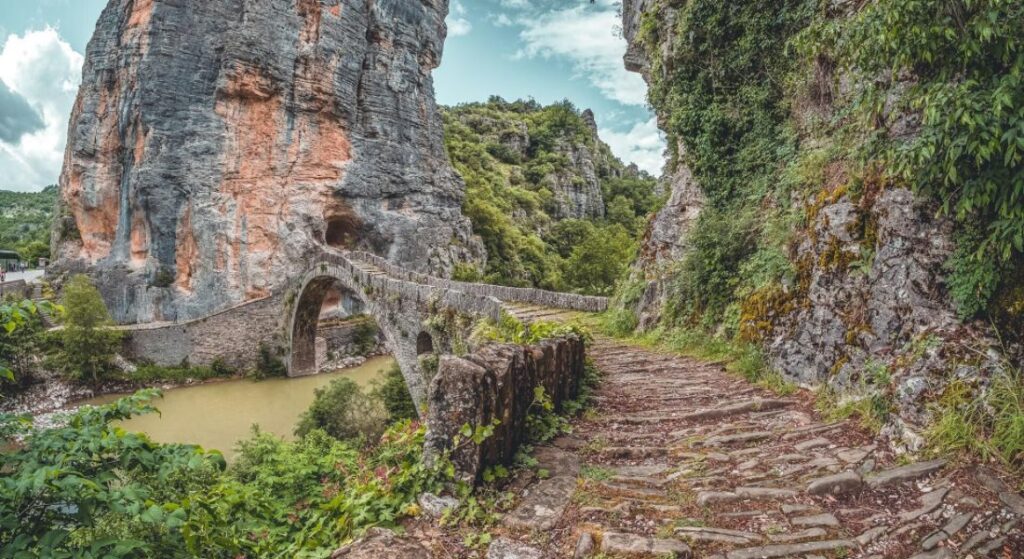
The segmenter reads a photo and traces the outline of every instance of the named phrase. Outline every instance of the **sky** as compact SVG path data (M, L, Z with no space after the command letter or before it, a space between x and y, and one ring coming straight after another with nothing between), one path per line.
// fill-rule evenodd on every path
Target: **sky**
M639 75L626 72L621 61L627 45L620 35L616 0L451 0L447 39L441 66L434 72L437 102L448 105L484 100L495 94L508 100L531 97L544 104L568 99L580 108L593 109L601 136L620 158L658 176L663 164L664 140L646 103L646 87ZM69 117L79 85L86 46L107 0L0 0L0 189L36 191L56 182L61 169Z

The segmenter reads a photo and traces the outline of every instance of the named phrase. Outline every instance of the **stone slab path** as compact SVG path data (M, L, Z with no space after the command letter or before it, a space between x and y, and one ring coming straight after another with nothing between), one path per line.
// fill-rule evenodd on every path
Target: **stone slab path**
M503 535L489 548L488 558L651 557L742 559L797 557L806 559L841 558L945 559L960 558L1024 559L1024 501L995 471L974 467L955 468L940 460L903 464L852 422L823 423L804 394L782 399L724 371L721 366L632 346L608 339L598 339L588 352L605 376L597 394L597 406L577 424L574 433L538 450L537 459L549 475L520 490L521 502L503 521Z

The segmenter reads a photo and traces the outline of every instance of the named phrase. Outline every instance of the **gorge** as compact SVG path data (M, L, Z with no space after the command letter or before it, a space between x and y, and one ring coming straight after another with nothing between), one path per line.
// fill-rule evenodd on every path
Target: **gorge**
M432 77L465 4L439 0L109 0L89 45L58 186L46 282L18 284L19 298L0 303L1 409L15 411L24 394L130 388L134 395L101 398L42 424L0 413L0 557L447 558L969 559L1024 555L1024 203L1023 4L1017 0L969 2L766 0L624 0L621 4L622 65L644 79L651 111L668 140L665 173L657 178L616 157L593 109L503 97L438 107ZM207 429L203 437L164 433L153 412L166 402L179 419L172 430ZM41 224L9 227L20 246L38 248ZM600 0L557 12L563 16L612 6ZM200 383L170 391L163 403L154 387ZM370 370L379 381L367 386L352 377ZM494 30L523 24L492 17ZM370 358L363 367L319 375ZM243 437L248 421L268 423Z

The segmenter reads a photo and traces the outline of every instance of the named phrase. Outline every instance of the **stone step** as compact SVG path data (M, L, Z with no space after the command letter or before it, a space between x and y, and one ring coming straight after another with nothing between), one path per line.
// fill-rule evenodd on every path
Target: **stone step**
M898 484L916 480L936 472L945 466L947 461L943 459L938 459L925 462L920 462L886 470L869 477L865 480L869 487L873 489L878 489Z
M763 411L790 406L795 402L788 400L764 399L754 399L756 400L743 401L696 411L684 415L684 418L693 420L716 419L757 411Z
M601 536L600 550L604 553L611 555L622 555L634 558L654 558L663 559L667 556L677 559L689 559L693 556L690 547L681 541L650 537L621 532L604 532Z
M772 545L733 550L726 553L726 559L768 559L801 556L808 553L836 551L842 549L850 553L857 549L857 543L851 540L840 539L836 540L819 541L789 544Z
M669 449L665 447L643 446L618 446L616 447L607 447L599 449L596 453L601 456L606 458L635 459L658 457L663 457L669 455Z

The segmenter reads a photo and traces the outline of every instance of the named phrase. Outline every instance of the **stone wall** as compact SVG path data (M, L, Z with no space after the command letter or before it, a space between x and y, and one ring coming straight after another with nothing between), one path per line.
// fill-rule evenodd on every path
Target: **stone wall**
M28 298L31 296L32 290L25 280L17 280L1 283L0 284L0 296L4 296L11 295L23 298Z
M480 445L470 444L460 445L451 456L460 476L467 480L477 481L486 467L498 464L510 464L519 446L525 441L527 416L534 399L534 388L542 385L559 411L564 402L577 396L584 371L585 345L578 336L543 341L533 346L498 344L488 345L465 357L443 356L429 388L427 420L429 427L426 444L427 456L436 458L440 453L453 448L455 439L464 425L489 426L496 420L500 421L493 434Z
M255 365L261 343L276 348L282 347L283 298L279 295L241 304L200 319L179 323L155 323L125 327L126 335L123 347L124 355L131 359L150 361L158 365L175 366L186 360L193 365L208 365L218 358L234 368L247 369Z
M317 331L317 337L326 340L326 351L334 353L339 356L357 355L360 331L361 327L369 322L375 330L374 338L376 342L372 344L375 348L383 341L378 328L371 317L365 317L351 319L344 322L333 324L327 324L321 323Z
M578 310L586 312L601 312L607 309L609 299L605 297L591 296L569 293L556 292L532 288L522 288L485 284L463 282L441 278L404 269L380 257L363 252L352 252L347 255L354 260L367 263L379 268L393 277L400 278L411 282L455 290L475 296L493 298L506 302L515 302L532 304L555 308Z

